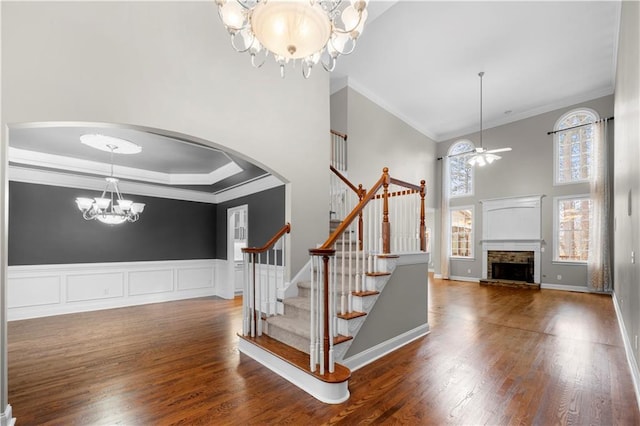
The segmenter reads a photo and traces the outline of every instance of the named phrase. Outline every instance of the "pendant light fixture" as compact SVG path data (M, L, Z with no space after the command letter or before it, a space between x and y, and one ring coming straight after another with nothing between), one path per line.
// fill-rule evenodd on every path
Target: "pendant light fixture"
M137 203L127 199L124 199L118 187L119 180L113 176L113 156L114 152L125 154L135 154L141 152L141 147L123 139L102 135L87 134L81 136L81 143L97 149L110 152L111 166L111 171L110 176L105 178L107 184L101 196L93 198L78 197L75 201L85 220L97 220L103 223L111 225L115 225L127 222L134 222L138 220L145 207L145 203Z

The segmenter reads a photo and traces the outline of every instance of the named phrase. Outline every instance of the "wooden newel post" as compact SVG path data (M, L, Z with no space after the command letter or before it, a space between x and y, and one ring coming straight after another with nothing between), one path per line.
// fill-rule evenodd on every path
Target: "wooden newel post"
M325 254L322 259L323 259L323 267L325 272L323 278L323 285L324 299L323 303L324 307L324 316L323 320L324 326L323 346L324 352L324 364L325 368L329 369L329 358L330 334L329 323L330 319L329 310L329 256Z
M388 212L389 214L388 201L389 196L388 189L390 179L387 166L383 170L384 181L383 184L383 212L382 235L382 249L384 254L390 253L390 226Z
M363 249L363 214L362 209L359 214L358 223L358 248L361 252ZM358 184L358 195L359 201L360 203L366 194L366 190L363 188L362 184Z
M329 326L331 320L329 307L330 305L330 295L329 291L330 285L330 273L329 258L335 255L335 249L330 249L319 248L315 249L310 249L309 252L312 256L322 256L322 266L323 270L322 277L322 286L323 298L322 302L323 316L320 321L322 324L322 351L323 355L322 360L324 367L320 368L322 372L325 368L330 371L329 361L330 363L330 343L331 335Z
M256 259L257 253L251 253L252 259L251 265L252 267L252 277L251 281L252 285L252 290L251 288L252 296L253 311L251 314L253 318L251 336L253 337L258 335L258 321L257 308L256 285Z
M424 252L426 249L426 241L425 210L425 200L426 190L425 188L426 184L425 180L421 180L420 185L420 225L419 229L420 235L420 250Z

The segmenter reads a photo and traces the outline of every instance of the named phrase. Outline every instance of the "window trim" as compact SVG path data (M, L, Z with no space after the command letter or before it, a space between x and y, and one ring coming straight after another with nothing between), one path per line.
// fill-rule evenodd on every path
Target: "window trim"
M449 207L449 229L447 233L449 241L449 258L455 260L475 260L475 232L476 224L475 205L464 205L462 206ZM454 212L460 210L471 210L471 224L470 247L470 256L455 256L451 254L453 249L452 244L452 216Z
M571 265L586 265L588 261L574 260L565 260L559 259L559 203L564 200L585 199L591 200L591 196L588 193L576 194L553 197L553 256L552 263L556 264ZM590 210L590 222L592 218L592 213Z
M591 108L585 107L580 107L568 111L560 116L556 121L553 128L554 132L553 137L553 168L554 176L553 185L558 186L571 185L575 184L588 183L590 179L589 178L562 182L559 182L559 167L558 163L559 135L561 132L559 128L560 124L568 117L577 113L584 112L593 115L595 122L601 118L598 112Z
M467 193L461 194L452 194L451 189L451 160L449 157L452 153L454 147L463 143L470 145L472 149L476 149L475 144L471 140L465 139L460 139L455 142L451 145L447 151L447 155L446 160L448 161L449 171L449 181L447 186L449 191L449 199L456 199L466 197L470 197L474 196L475 188L475 168L471 166L470 178L471 182L470 185L470 189Z

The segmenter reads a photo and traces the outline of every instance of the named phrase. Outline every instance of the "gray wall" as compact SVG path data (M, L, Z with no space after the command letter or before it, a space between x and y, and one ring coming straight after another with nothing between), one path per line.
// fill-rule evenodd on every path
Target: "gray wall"
M348 87L346 87L332 94L330 98L330 120L331 130L343 133L348 135Z
M542 234L545 250L541 255L541 283L586 287L586 265L553 263L553 198L557 196L589 193L588 183L553 186L553 137L547 134L553 127L562 114L574 108L587 107L594 109L603 118L613 115L613 95L556 110L512 123L488 129L483 132L483 144L486 149L511 146L514 150L502 154L502 159L487 167L475 169L474 196L451 198L451 206L475 206L474 229L474 260L452 260L450 266L450 276L480 278L482 273L482 263L480 242L482 234L482 205L480 201L486 199L535 195L546 195L542 200ZM455 142L462 139L468 139L479 146L479 132L449 140L438 144L438 156L445 156L450 146ZM440 256L439 248L434 250L434 261L437 274L440 268ZM440 195L441 164L438 164L438 200ZM610 146L614 138L610 135ZM559 274L563 279L556 279Z
M217 205L216 208L217 213L216 232L219 237L216 242L216 253L218 259L227 259L227 209L242 205L248 205L248 245L251 247L259 247L263 245L286 223L285 218L285 193L284 186L281 186L223 203ZM296 230L292 227L292 232Z
M615 127L614 214L616 225L614 236L615 245L614 266L614 289L629 343L633 346L636 336L640 335L640 265L637 260L640 253L640 79L640 30L640 2L623 1L622 7L615 94ZM636 364L640 359L640 353L637 346L633 348ZM635 253L636 263L631 262L631 252ZM631 214L629 215L629 194L631 194Z
M397 266L394 273L379 296L377 301L355 338L352 344L345 355L345 359L418 327L428 323L428 303L427 264L422 264Z
M291 236L291 268L295 274L308 260L308 249L326 238L328 193L329 74L317 66L308 80L303 79L300 68L288 68L286 79L281 79L278 67L271 57L260 70L251 67L249 55L235 52L217 13L215 2L2 2L2 124L55 121L124 123L166 130L198 139L207 145L220 146L243 157L252 159L288 184L286 215L296 230Z
M356 184L362 183L368 189L381 177L383 167L388 167L391 176L417 185L423 178L426 182L427 188L426 207L434 207L435 200L433 190L435 175L436 143L397 117L387 111L353 89L348 87L347 133L348 137L349 179Z
M216 258L216 206L212 204L138 196L131 196L135 201L145 203L146 207L137 222L111 226L95 221L84 220L74 201L77 196L96 196L93 191L17 182L9 182L9 265L65 264L76 263L148 261L164 260L211 259Z

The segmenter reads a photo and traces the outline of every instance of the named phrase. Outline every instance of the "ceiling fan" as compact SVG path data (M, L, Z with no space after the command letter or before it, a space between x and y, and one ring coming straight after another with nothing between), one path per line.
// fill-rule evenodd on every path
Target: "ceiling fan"
M501 156L496 155L496 153L512 151L511 147L500 148L488 150L483 147L483 127L482 106L483 108L482 96L483 92L482 87L482 83L484 72L479 72L480 81L480 145L473 150L450 155L449 158L462 156L471 155L467 162L471 166L477 165L481 167L487 164L490 164L497 160L501 159Z

